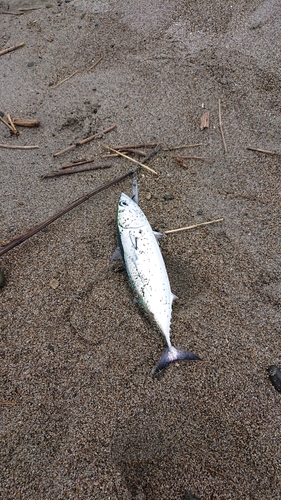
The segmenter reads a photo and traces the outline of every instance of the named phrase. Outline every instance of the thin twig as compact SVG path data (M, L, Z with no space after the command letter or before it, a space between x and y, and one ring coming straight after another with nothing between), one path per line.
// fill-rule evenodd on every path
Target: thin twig
M4 405L11 406L15 405L22 404L21 402L10 402L0 401L0 405Z
M16 146L14 145L0 144L0 148L13 149L38 149L39 147L38 145L26 146L22 146L18 145Z
M16 246L20 244L28 239L49 225L60 217L64 215L73 209L89 199L93 196L108 188L117 183L123 180L130 175L132 175L135 171L133 168L121 176L112 180L105 184L99 187L78 199L73 202L65 208L51 217L47 220L15 238L6 244L0 251L0 257L6 253Z
M88 142L92 140L97 138L101 138L102 136L103 135L111 131L116 128L117 125L115 124L110 127L85 139L78 142L77 143L70 146L59 152L54 154L53 156L56 157L75 148Z
M25 42L23 42L19 44L2 50L1 52L0 50L0 56L1 56L7 53L15 50L25 45Z
M155 147L159 144L157 143L142 143L140 144L122 145L117 146L113 146L113 149L123 151L125 151L129 149L132 149L146 147Z
M258 148L248 147L245 149L258 152L266 154L273 155L281 156L281 153L267 150L260 149Z
M114 149L104 144L101 146L103 147L110 150L127 159L148 170L156 175L158 175L156 171L152 169L143 163L140 162L124 154L120 151Z
M165 234L178 232L195 228L197 228L197 227L211 224L223 221L225 219L221 218L219 219L210 221L196 224L194 225L189 226L176 229L164 231Z
M218 106L219 112L218 110L219 116L219 123L222 139L225 153L227 153L228 152L226 144L223 130L222 126L221 111L221 102L219 98L218 102Z
M52 86L52 89L54 89L61 85L62 84L70 79L80 71L81 70L77 70L70 75L57 83L56 85Z
M97 66L102 59L102 57L99 59L87 69L85 70L88 72L90 72L93 68Z
M43 179L47 178L51 178L66 175L68 175L81 172L94 170L110 168L112 166L110 165L99 165L95 166L82 166L75 168L71 170L63 170L51 172L46 174L41 177Z
M0 120L4 125L8 127L11 132L13 132L13 129L5 119L0 116Z
M73 162L62 166L61 169L65 169L80 165L87 164L85 163L90 163L97 160L96 159L96 158L89 159L85 158L83 159L77 160Z
M180 156L175 156L174 159L193 159L205 161L209 159L208 158L200 156L184 156L178 157Z
M193 144L177 146L166 148L165 147L164 151L172 151L174 150L187 148L196 147L202 146L202 143L196 143L198 144Z
M23 12L16 12L2 11L1 10L0 15L4 14L5 15L14 15L16 16L23 15Z

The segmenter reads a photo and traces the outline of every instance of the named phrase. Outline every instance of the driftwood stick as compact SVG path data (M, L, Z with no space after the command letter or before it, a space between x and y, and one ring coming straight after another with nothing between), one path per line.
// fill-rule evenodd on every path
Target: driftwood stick
M219 123L222 139L225 153L227 153L228 152L226 144L223 130L222 126L221 111L221 101L220 99L218 100L218 104L219 112L218 110L219 116Z
M16 246L20 244L28 239L49 225L60 217L64 215L73 209L89 199L93 196L108 188L117 183L123 180L136 171L134 169L127 171L127 172L121 176L114 179L83 196L73 202L65 208L51 217L49 219L38 225L7 243L0 251L0 257L6 253Z
M25 45L25 42L23 42L19 44L2 50L1 52L0 50L0 56L1 56L7 53L15 50Z
M136 155L145 157L147 156L145 152L140 150L132 149L127 149L123 150L122 148L121 152L128 154L126 153L136 154ZM101 158L110 158L117 157L120 155L117 153L108 153L110 154L102 155Z
M70 175L76 173L87 171L102 169L110 168L112 166L110 165L98 165L96 166L82 166L75 168L71 170L61 170L48 173L42 176L41 179L50 178L66 175Z
M176 229L164 231L165 234L173 233L178 232L195 228L197 228L197 227L211 224L223 221L225 219L221 218L219 219L210 221L196 224L194 225L189 226Z
M152 169L143 163L140 162L124 154L120 151L114 149L104 144L101 146L115 153L119 153L117 154L127 159L148 170L156 175L158 175L156 171Z
M177 146L166 148L165 147L164 151L172 151L174 150L187 148L196 147L202 146L202 143L196 143L198 144L193 144Z
M88 142L96 138L101 138L102 136L103 135L111 131L116 128L117 125L115 124L110 127L85 139L80 141L75 144L72 145L59 152L54 154L53 156L56 157L75 148Z
M4 144L0 144L0 148L13 149L37 149L40 147L37 145L28 146L12 145Z
M14 133L13 129L9 123L2 117L0 115L0 120L4 125L8 127L11 132Z
M266 154L273 155L281 156L281 153L267 150L260 149L258 148L248 147L245 149L249 150L262 153Z

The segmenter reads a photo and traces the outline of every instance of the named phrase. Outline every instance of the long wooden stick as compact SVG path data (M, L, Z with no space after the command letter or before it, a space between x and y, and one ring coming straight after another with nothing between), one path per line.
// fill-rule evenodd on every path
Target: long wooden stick
M152 169L143 163L140 162L124 154L120 151L114 149L104 144L101 146L127 159L148 170L156 175L158 175L156 171Z
M218 102L219 112L219 123L222 139L225 153L227 153L228 152L226 144L223 130L222 126L221 111L221 103L220 98Z
M41 179L51 178L66 175L70 175L76 173L101 169L111 168L111 165L97 165L95 166L92 165L88 166L80 166L71 170L69 169L65 170L61 170L48 173L42 176Z
M219 219L210 221L196 224L194 225L189 226L176 229L164 231L164 234L173 233L178 232L195 228L206 225L215 223L220 222L224 220L225 219L221 218Z
M140 144L123 145L115 146L112 148L116 150L121 150L121 151L130 149L134 149L144 147L155 147L159 144L157 143L142 143Z
M0 144L0 148L13 149L37 149L40 147L37 145L28 146L12 145L4 144Z
M0 50L0 56L1 56L7 53L15 50L25 45L25 42L23 42L19 44L2 50L1 52Z
M281 156L281 153L267 150L260 149L258 148L248 147L245 149L258 152L266 154L273 155Z
M96 138L100 138L103 135L111 131L117 127L117 125L115 124L110 127L85 139L78 142L77 143L70 146L59 152L54 154L53 156L56 157L64 153L76 148L76 147L84 144Z
M49 225L60 217L64 215L73 209L89 199L93 196L108 188L117 183L123 180L130 175L131 175L136 171L133 169L128 171L120 177L116 178L109 182L99 187L85 195L76 200L69 205L65 208L60 211L47 220L26 232L15 238L6 244L0 251L0 257L6 253L16 246L20 244L28 239Z

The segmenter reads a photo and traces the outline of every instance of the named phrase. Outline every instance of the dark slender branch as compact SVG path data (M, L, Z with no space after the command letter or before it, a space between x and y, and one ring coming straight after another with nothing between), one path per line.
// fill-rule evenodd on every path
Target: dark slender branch
M6 253L16 246L20 244L28 239L49 225L56 220L70 211L74 208L91 198L93 196L108 188L117 183L123 180L130 175L134 173L135 169L131 169L121 176L116 178L109 182L99 187L85 195L76 200L69 205L65 208L60 211L47 220L26 232L15 238L6 244L0 251L0 257Z
M65 175L69 175L80 172L109 168L112 166L110 165L99 165L95 166L91 165L89 166L82 166L75 168L71 170L66 170L54 171L46 174L41 177L43 179L47 178L51 178Z

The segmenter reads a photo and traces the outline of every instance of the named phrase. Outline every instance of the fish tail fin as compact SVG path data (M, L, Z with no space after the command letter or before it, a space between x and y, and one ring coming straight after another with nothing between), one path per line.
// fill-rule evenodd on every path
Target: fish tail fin
M154 371L153 376L154 377L163 370L171 363L177 361L183 360L188 361L200 361L200 359L195 353L179 350L172 346L169 346L165 351L159 361Z

